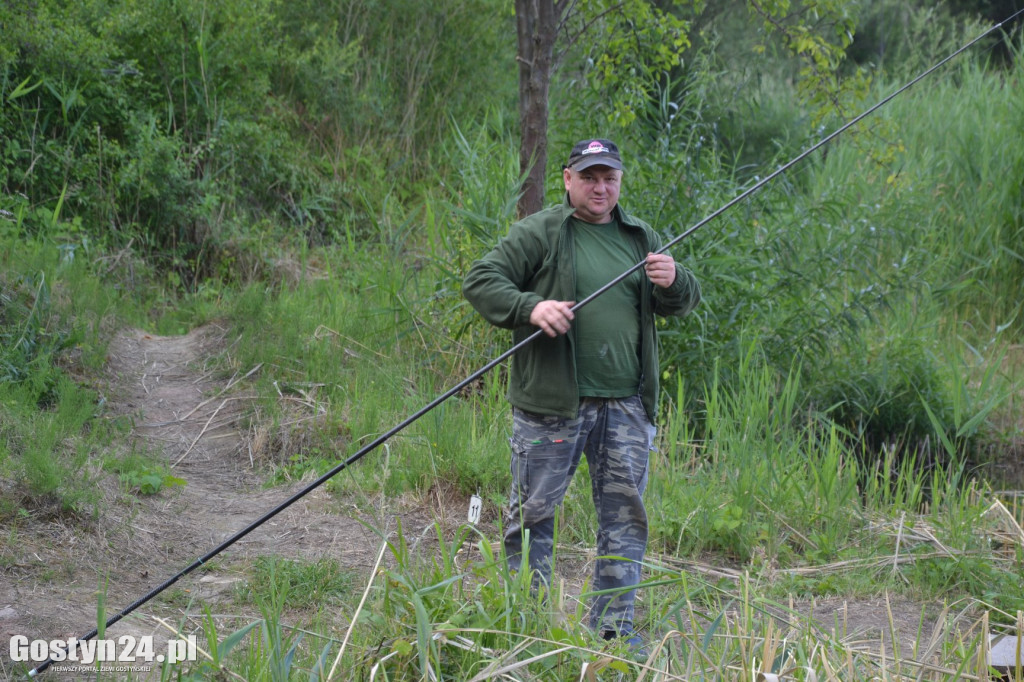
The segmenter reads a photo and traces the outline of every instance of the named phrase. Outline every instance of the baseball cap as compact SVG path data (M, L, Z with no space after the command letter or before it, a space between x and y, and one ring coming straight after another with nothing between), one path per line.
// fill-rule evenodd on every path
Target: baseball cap
M578 171L597 165L602 165L619 170L623 169L618 147L610 140L598 138L580 141L573 147L566 166Z

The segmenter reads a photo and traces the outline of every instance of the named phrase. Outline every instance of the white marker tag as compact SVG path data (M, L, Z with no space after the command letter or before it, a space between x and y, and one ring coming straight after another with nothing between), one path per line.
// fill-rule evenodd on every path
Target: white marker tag
M468 512L468 522L475 525L479 522L482 508L482 499L477 495L472 495L470 501Z

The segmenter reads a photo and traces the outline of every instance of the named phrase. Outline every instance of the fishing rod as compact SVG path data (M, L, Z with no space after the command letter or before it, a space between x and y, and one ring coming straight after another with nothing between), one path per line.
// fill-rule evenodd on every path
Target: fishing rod
M498 356L338 464L311 483L196 560L178 573L136 600L106 621L104 629L111 627L184 577L190 574L296 502L415 422L544 334L543 330L539 329ZM755 193L800 162L903 93L1023 13L1022 9L988 29L898 89L840 127L665 244L657 253L663 253ZM644 266L645 260L636 264L571 307L573 313L591 302ZM51 657L27 673L30 679L46 670L53 662ZM96 628L76 641L83 643L96 637L100 629Z

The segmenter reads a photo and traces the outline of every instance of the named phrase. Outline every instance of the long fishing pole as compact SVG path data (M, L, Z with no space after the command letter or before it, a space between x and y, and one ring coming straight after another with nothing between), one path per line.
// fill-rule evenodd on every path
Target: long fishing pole
M126 607L106 621L105 628L112 626L184 577L196 570L300 499L381 445L544 334L543 330L539 329L528 337L514 345L417 411L366 445L308 485L196 560L190 565ZM657 253L663 253L730 209L757 192L776 178L813 153L973 46L1023 13L1023 9L991 27L963 46L819 141L665 244ZM644 266L646 261L641 261L571 307L574 312L585 306ZM29 672L30 679L45 671L54 661L49 658ZM83 642L93 639L99 633L97 628L77 640Z

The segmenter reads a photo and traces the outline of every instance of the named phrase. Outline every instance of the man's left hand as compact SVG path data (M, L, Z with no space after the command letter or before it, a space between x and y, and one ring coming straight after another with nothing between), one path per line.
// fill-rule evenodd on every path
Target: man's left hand
M649 253L646 258L645 271L651 282L657 286L664 288L671 286L675 279L676 273L676 269L674 260L671 255L665 253L659 254Z

